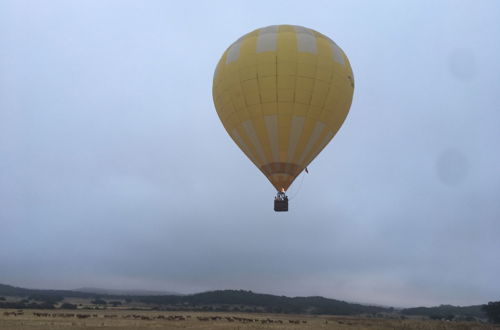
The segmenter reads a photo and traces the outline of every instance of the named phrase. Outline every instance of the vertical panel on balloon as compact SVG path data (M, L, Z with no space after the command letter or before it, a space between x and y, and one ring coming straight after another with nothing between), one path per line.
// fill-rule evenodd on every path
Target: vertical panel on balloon
M305 149L306 145L309 140L313 130L316 121L308 117L305 117L305 120L303 128L298 141L295 154L293 158L293 163L300 164L299 161L304 149Z
M272 153L270 139L269 139L265 121L263 116L261 112L259 115L252 118L251 120L254 128L256 132L257 138L259 142L263 149L266 161L269 162L274 158Z
M305 121L305 117L304 116L300 116L294 115L292 118L292 123L289 138L289 142L286 161L289 163L292 163L295 155L296 153L297 147L304 125Z

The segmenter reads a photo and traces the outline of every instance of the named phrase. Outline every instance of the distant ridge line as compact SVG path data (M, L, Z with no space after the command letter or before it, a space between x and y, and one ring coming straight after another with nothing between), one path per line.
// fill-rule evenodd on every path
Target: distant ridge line
M83 287L81 288L73 289L70 291L80 292L100 294L116 295L133 296L151 296L174 295L178 295L180 296L185 294L171 291L157 291L153 290L131 289L109 289L89 287Z
M10 285L0 284L0 296L28 297L32 296L61 297L65 298L108 299L123 299L140 302L157 309L192 310L201 310L205 307L214 310L231 306L230 310L237 311L251 311L258 312L263 311L272 313L344 315L372 315L389 314L394 316L417 315L430 317L438 315L455 315L466 317L484 318L485 314L481 309L482 305L462 306L443 305L435 307L418 307L401 309L347 302L318 296L302 297L289 297L258 293L242 290L217 290L185 295L173 294L129 294L140 290L111 290L91 288L82 288L76 290L87 290L92 292L69 290L53 290L31 289L16 287ZM103 290L97 293L96 290ZM152 291L142 290L148 292Z

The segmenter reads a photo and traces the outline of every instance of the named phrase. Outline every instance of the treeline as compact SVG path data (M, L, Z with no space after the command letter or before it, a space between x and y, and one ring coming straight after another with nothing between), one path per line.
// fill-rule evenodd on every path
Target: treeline
M52 309L56 308L55 305L59 305L64 299L62 295L34 293L18 301L7 301L4 297L0 296L0 308L21 309ZM59 308L66 309L75 309L78 307L72 304L66 303L62 303Z
M97 296L96 294L92 293L83 292L68 290L51 290L29 289L11 286L10 285L0 284L0 296L9 296L28 297L33 296L56 297L63 297L82 298L91 299ZM109 298L118 298L121 296L112 295L108 295L102 294L98 296Z
M143 303L161 306L177 306L188 307L198 309L205 309L202 307L210 307L214 310L221 309L228 309L228 306L234 306L241 310L248 311L260 311L276 313L311 314L347 315L364 314L372 314L384 312L394 312L393 308L380 307L349 303L342 301L320 297L298 297L292 298L288 297L254 293L250 291L238 290L221 290L183 296L151 296L133 297L137 300Z
M405 315L435 316L442 315L442 316L453 315L457 315L475 317L483 318L487 316L482 309L482 305L465 306L465 307L449 305L441 305L436 307L423 307L409 308L401 310L401 313Z
M221 310L228 311L244 310L248 312L294 313L339 315L372 314L384 312L392 312L394 308L389 308L349 303L342 301L320 297L297 297L293 298L266 294L259 294L242 290L221 290L181 296L177 295L147 296L111 295L90 293L67 290L42 290L21 288L0 284L0 295L9 296L28 297L32 300L42 300L48 304L53 304L65 297L92 299L95 303L99 298L101 304L106 300L118 300L122 299L128 302L136 301L151 305L154 308L169 309ZM10 304L24 304L25 308L36 308L40 303L24 301ZM4 307L8 308L19 308L17 307Z
M43 302L36 303L38 302L17 301L19 302L0 302L0 308L9 309L54 309L55 307L53 303Z
M397 310L391 307L370 306L321 297L289 297L255 293L243 290L223 290L206 292L189 295L159 295L153 296L98 294L68 290L43 290L19 288L7 285L0 284L0 308L34 309L32 308L51 309L56 307L69 309L78 307L63 303L63 298L87 298L92 305L119 306L124 300L128 305L137 302L149 305L152 309L175 310L230 311L305 314L349 315L370 314L378 317L387 314L406 316L411 315L426 316L432 319L453 320L463 319L464 320L483 319L487 317L491 322L500 322L500 302L464 307L448 305L443 305L435 307L420 307ZM17 302L7 301L1 296L11 296L25 298Z

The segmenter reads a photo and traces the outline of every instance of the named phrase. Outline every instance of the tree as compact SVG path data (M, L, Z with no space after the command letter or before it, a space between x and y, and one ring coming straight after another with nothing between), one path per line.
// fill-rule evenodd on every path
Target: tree
M100 305L105 305L107 304L105 300L99 298L96 298L90 302L93 304Z
M500 323L500 301L496 301L498 302L490 302L486 305L482 305L482 309L486 314L490 322L495 323Z
M77 309L77 305L69 303L63 303L60 307L60 309Z
M40 302L45 302L54 304L63 300L65 298L62 296L57 295L37 294L33 294L28 297L29 300L39 301Z

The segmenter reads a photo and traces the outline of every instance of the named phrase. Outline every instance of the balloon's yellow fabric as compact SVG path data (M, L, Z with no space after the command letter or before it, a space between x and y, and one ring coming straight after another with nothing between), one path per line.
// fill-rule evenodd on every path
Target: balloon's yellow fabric
M213 97L217 112L225 128L234 141L248 157L266 176L278 191L286 191L293 181L330 141L339 129L347 115L352 101L354 86L353 73L346 55L332 40L320 33L300 26L286 25L277 25L258 29L245 35L232 44L224 53L217 66L213 81Z

